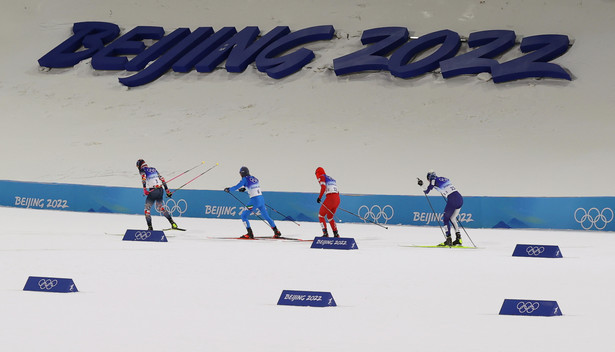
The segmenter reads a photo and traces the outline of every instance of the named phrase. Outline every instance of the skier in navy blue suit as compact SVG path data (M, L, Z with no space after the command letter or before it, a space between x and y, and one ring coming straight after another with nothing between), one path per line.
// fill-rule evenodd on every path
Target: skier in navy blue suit
M424 193L427 194L435 187L446 199L446 204L443 216L443 223L447 228L445 241L438 246L449 246L462 245L462 241L457 220L460 210L463 205L463 197L448 178L444 177L438 177L434 171L429 171L426 176L429 184ZM452 242L451 233L451 225L453 226L456 236L456 240ZM419 186L422 186L422 181L419 179Z
M270 225L274 233L274 238L280 238L281 234L273 220L269 215L266 208L264 198L261 191L259 181L257 178L251 175L247 167L241 167L239 172L242 178L236 186L224 188L224 192L238 191L243 192L247 191L250 198L250 200L247 205L247 209L241 213L241 217L247 230L246 234L239 238L250 239L254 238L253 231L252 231L248 217L253 211L256 215L254 208L260 210L261 215Z

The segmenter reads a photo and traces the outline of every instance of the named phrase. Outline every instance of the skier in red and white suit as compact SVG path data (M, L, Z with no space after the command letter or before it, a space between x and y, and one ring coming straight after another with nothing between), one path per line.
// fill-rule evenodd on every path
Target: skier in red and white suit
M320 207L319 216L319 221L321 225L323 233L323 237L328 237L327 224L327 218L335 237L339 237L338 230L334 218L335 213L340 203L339 191L335 179L327 175L322 167L318 167L315 172L317 178L321 188L317 199L317 203L321 203L323 195L327 196Z
M167 197L172 198L172 193L168 188L165 179L160 175L156 169L147 165L143 159L139 159L136 164L142 179L143 191L146 196L145 207L144 211L146 220L148 226L148 230L153 230L151 214L151 208L154 203L156 204L156 208L163 216L167 218L173 229L178 229L177 225L172 218L172 216L164 206L163 197L163 189L166 191Z

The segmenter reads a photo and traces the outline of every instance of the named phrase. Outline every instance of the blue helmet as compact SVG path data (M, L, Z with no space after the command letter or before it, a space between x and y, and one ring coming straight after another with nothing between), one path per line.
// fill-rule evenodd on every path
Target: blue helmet
M250 173L248 168L244 166L241 167L239 172L242 177L250 176Z
M437 176L435 172L436 171L431 170L427 173L426 177L428 181L430 181L435 180Z

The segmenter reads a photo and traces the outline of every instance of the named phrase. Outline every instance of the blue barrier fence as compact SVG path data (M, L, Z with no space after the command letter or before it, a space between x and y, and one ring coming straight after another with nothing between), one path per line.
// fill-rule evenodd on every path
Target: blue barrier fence
M523 228L615 231L614 214L615 197L473 197L465 196L463 208L459 217L462 225L469 228ZM113 187L51 183L41 183L0 180L0 186L3 191L0 195L0 206L90 212L134 214L143 214L145 198L141 188ZM444 206L444 199L437 193L429 197L437 212L434 216L424 196L342 194L340 207L347 211L338 211L335 217L343 222L364 222L359 217L382 224L393 225L438 226ZM165 198L166 205L174 217L191 217L237 219L244 208L235 198L221 190L181 190L170 198ZM270 210L270 215L276 220L284 220L280 213L295 221L316 222L319 205L315 202L317 193L273 192L264 192L266 203L277 211ZM236 196L243 202L248 202L247 194L236 192Z

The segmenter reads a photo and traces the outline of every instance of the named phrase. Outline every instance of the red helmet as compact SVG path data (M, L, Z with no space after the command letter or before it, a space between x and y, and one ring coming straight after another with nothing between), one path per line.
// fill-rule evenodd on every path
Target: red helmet
M318 167L315 172L316 177L320 177L320 176L325 174L325 172L323 168L322 167Z

